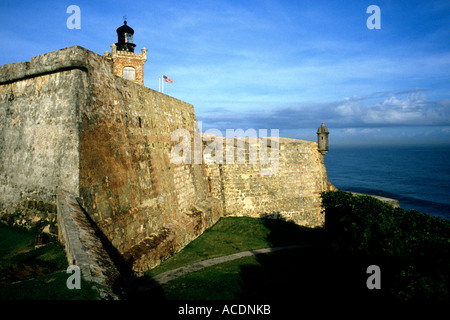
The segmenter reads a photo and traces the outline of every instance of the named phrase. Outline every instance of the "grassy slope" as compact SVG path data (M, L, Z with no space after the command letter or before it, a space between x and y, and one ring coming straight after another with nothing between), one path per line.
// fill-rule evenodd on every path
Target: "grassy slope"
M10 228L0 224L0 262L2 266L3 264L14 256L19 253L30 251L34 248L34 244L36 233L32 232L21 229L16 229Z
M11 228L0 224L0 300L13 299L94 299L98 297L96 293L87 282L82 281L82 290L69 290L66 285L66 281L69 275L64 272L68 267L63 246L57 242L52 242L45 246L34 249L34 243L37 232L16 228Z
M161 265L147 273L148 276L153 276L189 264L204 260L249 250L271 247L282 246L304 243L306 242L311 243L319 241L323 230L301 227L292 223L288 223L283 221L268 219L260 219L245 217L227 217L220 219L217 223L198 238L192 242L181 251L161 264Z
M156 298L175 300L231 300L244 299L248 300L295 301L304 305L311 303L335 301L341 299L348 301L375 301L378 297L379 292L367 290L366 285L367 274L366 269L372 262L346 257L329 255L325 246L320 245L313 247L281 251L242 258L220 264L187 274L163 285Z
M339 295L345 295L353 300L357 299L360 291L355 289L362 283L355 276L359 272L364 276L366 271L353 263L343 262L338 258L332 258L327 256L323 248L318 247L281 251L268 254L247 257L217 265L186 275L168 283L163 286L165 297L170 300L186 299L191 300L233 300L238 299L286 301L297 300L303 303L330 300Z
M345 211L360 210L363 217L367 219L368 234L357 231L365 225L361 222L339 230L349 235L355 234L361 238L352 239L350 248L359 247L368 244L371 248L358 251L339 249L335 250L332 234L326 235L323 229L311 229L299 227L280 221L246 218L225 218L177 255L148 274L155 274L201 260L244 250L303 242L311 242L324 245L301 249L283 251L238 259L190 273L163 285L155 297L166 299L190 299L194 300L213 299L296 299L305 303L317 301L345 303L349 301L374 304L427 301L438 303L443 301L447 298L448 268L447 248L450 243L446 235L448 230L448 221L437 220L433 217L413 212L401 214L397 223L391 222L397 214L380 202L370 199L349 198L357 202ZM367 286L369 275L367 269L369 265L378 265L382 271L382 290L369 290ZM408 240L402 241L390 240L399 234ZM376 231L388 229L381 239ZM387 223L381 218L387 209ZM429 256L426 263L422 263L424 256ZM320 241L328 239L324 244Z
M70 275L63 271L44 275L34 278L14 283L4 284L0 284L0 300L81 300L94 300L98 299L98 293L91 288L92 284L85 282L82 277L81 286L81 290L69 290L66 285L66 281Z

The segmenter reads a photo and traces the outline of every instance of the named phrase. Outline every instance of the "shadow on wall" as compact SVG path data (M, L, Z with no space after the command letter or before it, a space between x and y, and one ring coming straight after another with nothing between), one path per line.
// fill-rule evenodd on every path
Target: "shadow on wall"
M125 260L118 250L113 246L111 242L103 232L87 213L83 210L87 218L94 230L96 235L100 240L104 248L112 260L120 275L115 281L112 288L114 293L118 295L121 299L125 299L129 300L138 298L140 299L144 299L148 297L147 291L149 292L148 288L153 288L151 291L151 297L155 299L165 299L164 293L160 286L155 286L156 282L150 277L146 275L139 278L132 269L133 262Z

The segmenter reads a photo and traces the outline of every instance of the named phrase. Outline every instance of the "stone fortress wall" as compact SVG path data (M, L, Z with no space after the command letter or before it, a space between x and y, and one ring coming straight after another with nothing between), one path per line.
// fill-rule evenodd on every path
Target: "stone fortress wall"
M291 139L280 138L279 167L275 175L261 175L262 164L216 164L206 159L200 164L175 164L170 160L171 152L178 142L171 139L171 134L178 129L186 129L193 135L196 128L194 106L114 75L112 61L77 45L31 58L30 62L8 64L0 67L0 211L5 217L38 202L55 208L57 188L77 198L81 206L112 244L137 272L148 270L182 248L212 225L223 215L260 216L266 214L278 214L301 225L320 226L325 221L320 206L320 192L330 189L322 154L317 149L317 143Z
M245 140L244 156L245 162L240 164L237 159L237 152L233 152L235 159L230 165L225 161L221 164L205 159L208 178L210 182L209 187L213 196L222 201L224 215L245 216L255 217L268 216L278 217L304 226L315 227L324 225L324 217L322 213L320 193L331 188L328 179L323 156L318 150L317 143L308 141L284 138L278 138L276 146L268 136L266 144L261 145L261 137L257 141L235 137L231 143L228 138L223 138L223 150L226 150L226 144L237 146L239 140ZM256 154L260 154L261 148L266 148L268 157L266 163L258 157L251 163L250 158L251 148L255 148ZM270 161L271 153L272 147L278 148L278 161Z
M14 63L0 66L0 211L3 215L15 213L21 210L31 210L33 206L37 206L38 211L44 207L56 209L56 188L59 187L79 196L79 173L78 112L80 105L86 98L82 88L86 67L83 57L77 55L70 59L66 58L72 50L65 50L59 54L52 53L33 57L30 62Z

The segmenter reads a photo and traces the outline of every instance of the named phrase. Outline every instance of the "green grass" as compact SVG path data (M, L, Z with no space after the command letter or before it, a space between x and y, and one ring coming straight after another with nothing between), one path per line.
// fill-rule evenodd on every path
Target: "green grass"
M99 294L91 288L92 284L82 281L82 290L70 290L65 286L68 276L65 272L67 264L62 246L56 242L34 250L35 233L29 231L1 226L0 231L1 254L0 259L0 276L4 279L0 285L0 299L31 299L35 300L48 299L97 299ZM166 261L159 267L149 272L150 276L203 260L249 250L256 249L297 244L318 242L322 238L323 230L304 228L288 222L270 219L260 219L244 217L227 217L219 220L219 222L190 244L182 251ZM237 269L244 263L250 265L257 264L257 258L249 257L237 261L217 266L218 270L223 269L224 273L214 273L212 269L204 272L213 272L203 279L203 283L209 279L211 285L230 286L224 291L218 292L214 295L217 299L234 297L233 292L239 293L239 278L229 278L233 274L237 277L239 273ZM201 285L197 293L200 297L202 292ZM193 281L200 285L202 281Z
M59 242L53 241L42 247L35 249L34 245L36 234L33 230L29 231L21 228L14 228L1 225L0 228L0 243L1 247L0 254L0 283L10 283L48 274L66 269L68 265L66 259L63 247Z
M178 300L182 299L191 300L227 300L240 299L242 290L241 289L240 272L243 265L256 267L260 266L255 256L250 256L220 264L210 267L188 274L169 282L162 287L166 298L170 300Z
M361 246L366 244L391 248L383 244L400 232L410 239L418 228L426 230L424 237L428 241L431 236L430 230L437 230L432 236L438 240L442 237L446 238L446 244L436 241L437 247L433 249L424 245L420 246L418 241L411 244L397 241L393 248L398 251L404 246L412 246L417 251L423 247L430 256L427 264L415 263L420 257L409 255L404 256L412 263L407 265L398 256L371 254L373 250L355 251L335 248L329 244L334 238L323 229L311 229L276 220L245 218L222 218L218 223L179 253L147 274L152 275L202 260L258 248L304 243L317 244L311 247L281 251L242 258L220 264L187 274L165 284L149 293L148 298L176 300L234 300L238 299L265 300L295 300L306 304L322 301L333 304L360 303L380 304L393 302L426 301L441 302L447 297L447 269L440 268L448 261L447 249L449 244L446 234L446 221L437 221L432 217L421 215L403 217L409 220L388 233L380 240L374 232L387 224L377 219L370 220L372 210L375 217L391 209L381 203L368 199L370 206L361 208L361 214L369 220L367 224L374 231L367 235L371 241L353 240L350 247ZM368 278L367 268L371 265L378 265L382 271L381 281L383 290L368 290L366 282ZM365 225L360 223L339 230L350 234ZM394 219L395 213L389 213L385 219ZM360 208L359 202L354 208Z
M187 246L181 251L161 264L161 265L147 273L148 276L154 276L158 274L190 264L204 260L244 251L271 247L291 245L305 243L312 243L320 241L323 230L303 227L283 221L271 219L263 219L244 217L226 217L220 219L216 224Z
M22 281L16 283L0 284L0 300L96 300L99 296L97 291L92 288L92 283L86 282L82 277L81 282L81 289L79 290L75 289L71 290L67 288L66 283L67 279L70 275L65 272L57 272Z
M97 292L92 289L92 285L82 280L82 290L69 290L66 285L66 281L69 275L64 272L68 266L63 246L54 239L48 244L39 248L34 249L36 231L10 227L4 225L0 225L0 300L17 300L26 299L30 300L55 299L94 299L98 298Z
M6 261L14 256L18 253L30 251L34 248L34 244L36 233L32 231L28 231L24 229L7 227L7 226L0 224L0 261Z
M329 255L325 246L320 245L313 247L280 251L241 258L206 268L182 276L163 285L160 291L153 297L171 300L219 300L296 301L306 306L311 302L325 301L329 302L344 298L345 302L354 301L371 301L377 299L378 292L367 290L365 283L367 278L366 269L370 262L347 257Z

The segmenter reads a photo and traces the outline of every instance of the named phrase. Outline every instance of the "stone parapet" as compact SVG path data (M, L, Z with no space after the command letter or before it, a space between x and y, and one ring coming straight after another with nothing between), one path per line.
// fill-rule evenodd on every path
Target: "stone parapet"
M111 53L107 52L105 52L105 56L114 59L120 56L125 57L129 57L134 58L145 61L147 60L147 54L148 50L145 47L141 49L141 53L132 52L126 51L117 51L116 46L114 43L112 46L111 44Z
M22 62L9 64L0 66L0 85L14 82L25 79L73 69L78 69L86 71L88 70L87 50L78 46L74 46L30 58L30 62Z
M226 158L227 145L234 146L235 161L231 163L224 162L219 164L205 156L206 167L210 181L211 192L218 200L222 201L225 215L258 217L265 216L272 216L281 218L301 225L313 227L322 226L324 222L324 214L322 213L320 193L330 189L326 170L322 154L317 149L317 143L308 141L284 138L278 138L278 143L271 146L270 138L268 138L268 147L258 142L255 146L249 138L234 138L232 142L227 138L217 137L223 144L224 158ZM278 156L265 165L258 156L255 163L250 163L250 151L252 147L256 149L256 154L260 154L261 148L267 148L267 155L272 155L274 147L278 148ZM243 139L245 142L243 155L245 162L239 163L236 155L238 142ZM273 169L273 174L264 173L264 169L268 170L269 168Z

